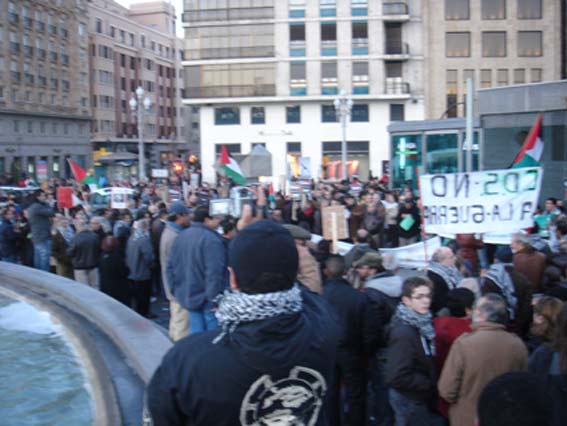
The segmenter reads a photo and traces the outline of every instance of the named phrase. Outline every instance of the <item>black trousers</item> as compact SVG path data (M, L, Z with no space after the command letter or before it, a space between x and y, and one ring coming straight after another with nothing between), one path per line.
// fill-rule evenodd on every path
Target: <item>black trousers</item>
M346 354L337 354L337 361L334 384L331 389L330 404L330 425L335 426L345 425L352 426L364 426L366 423L366 405L367 373L364 361L362 357L358 355ZM344 403L341 397L341 387L344 388Z
M132 293L134 301L135 306L135 310L141 315L146 316L150 313L150 301L152 285L152 280L145 280L143 281L132 281Z

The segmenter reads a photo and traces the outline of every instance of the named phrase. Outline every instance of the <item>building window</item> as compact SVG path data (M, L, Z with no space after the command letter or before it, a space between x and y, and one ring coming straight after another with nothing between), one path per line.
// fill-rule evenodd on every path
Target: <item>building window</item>
M368 23L365 21L353 21L352 26L352 55L368 55Z
M338 62L334 61L321 62L321 74L322 82L321 80L322 88L322 94L327 95L334 95L338 93L337 76L337 63Z
M230 155L236 154L237 155L241 154L241 144L237 143L229 143L227 144L215 144L215 152L217 156L220 156L222 149L223 146L225 146L228 153Z
M95 31L100 34L104 33L103 32L103 24L101 19L100 18L96 18L95 25Z
M499 20L506 19L506 0L482 0L481 7L481 14L483 20Z
M446 70L446 114L448 118L457 117L458 109L457 101L458 91L458 70Z
M27 121L27 133L33 133L33 122L31 121Z
M301 113L300 106L290 106L286 107L286 123L290 124L291 123L301 123Z
M518 57L538 57L542 56L542 32L538 31L518 31Z
M538 68L533 68L530 70L531 74L531 82L534 83L541 82L542 80L542 69Z
M469 0L445 0L445 20L466 20L470 19L470 9Z
M390 110L390 121L404 121L405 119L405 105L403 104L390 104L389 108Z
M306 95L307 90L306 81L306 63L303 61L292 61L290 64L290 95L295 96L299 96Z
M498 69L497 72L497 85L500 86L504 86L508 85L508 70L506 69Z
M325 22L321 24L321 56L337 56L337 47L336 26L336 22Z
M488 69L481 69L481 85L480 83L481 88L490 88L492 85L492 70Z
M369 120L369 108L367 104L356 104L352 106L351 117L351 122L368 122Z
M525 82L525 69L514 69L514 84L524 84Z
M517 15L518 19L542 19L542 0L517 0Z
M263 107L252 107L251 110L251 124L265 124L265 108Z
M215 125L235 125L240 124L240 113L239 108L235 107L223 107L219 108L215 108Z
M482 57L506 57L507 54L506 49L506 32L482 32Z
M334 105L322 105L321 108L321 121L324 123L331 123L338 122L338 119Z
M450 32L446 34L446 57L470 57L470 32Z
M368 61L362 62L353 62L352 67L353 89L353 94L368 94L369 90L368 65Z

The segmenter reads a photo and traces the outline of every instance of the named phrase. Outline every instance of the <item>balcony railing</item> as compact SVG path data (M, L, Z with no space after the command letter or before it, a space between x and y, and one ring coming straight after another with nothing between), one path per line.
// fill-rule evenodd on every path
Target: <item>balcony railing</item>
M19 54L20 50L20 44L16 42L10 42L10 50L12 54Z
M407 15L409 14L409 10L408 5L404 2L384 2L383 5L383 15Z
M406 82L400 81L396 79L387 79L385 83L385 94L392 95L403 95L410 94L410 84Z
M53 79L50 79L50 88L53 89L57 89L58 87L58 81L59 80L51 78Z
M25 82L26 84L30 84L30 85L34 84L34 75L32 74L26 73L24 74Z
M37 50L37 54L40 59L45 59L46 57L46 50L41 48L38 48Z
M57 35L57 27L53 25L48 25L48 29L49 33L53 35Z
M11 71L11 75L12 81L17 82L19 83L21 79L21 75L20 72L15 71Z
M17 24L19 21L19 16L18 14L13 12L9 12L8 16L9 18L9 22L15 24Z
M409 44L407 43L393 42L387 42L385 46L385 54L388 55L409 55Z
M40 21L35 21L35 28L37 32L43 33L45 30L45 23L44 23Z
M38 84L41 86L46 86L47 84L47 78L43 76L38 76Z
M206 98L229 97L240 97L263 96L275 96L276 90L275 85L233 85L229 86L197 87L189 87L185 94L190 98Z
M58 58L58 54L55 52L49 52L49 57L51 62L57 62Z
M30 57L33 56L33 47L26 45L24 45L24 53L26 57Z
M33 26L33 20L29 17L24 17L23 19L24 27L27 29L31 29Z

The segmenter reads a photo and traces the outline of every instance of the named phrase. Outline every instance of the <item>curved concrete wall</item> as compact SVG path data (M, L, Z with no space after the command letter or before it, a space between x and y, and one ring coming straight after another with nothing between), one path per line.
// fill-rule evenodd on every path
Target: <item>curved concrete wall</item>
M75 346L86 365L94 393L96 416L95 424L120 424L120 415L116 400L116 389L108 375L108 370L102 367L104 362L89 339L91 338L82 328L79 322L73 320L73 315L83 318L111 341L122 355L126 364L131 368L144 384L148 383L153 373L172 344L163 329L105 294L80 283L49 273L18 265L0 262L0 290L21 298L53 314L69 331Z

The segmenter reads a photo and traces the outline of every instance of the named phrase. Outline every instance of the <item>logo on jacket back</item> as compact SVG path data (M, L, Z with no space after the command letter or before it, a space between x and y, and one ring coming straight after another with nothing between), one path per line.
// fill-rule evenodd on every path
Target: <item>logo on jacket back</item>
M319 413L322 406L327 387L324 377L319 372L305 367L297 366L290 370L289 376L274 382L270 375L264 375L254 382L246 394L241 406L240 421L243 426L262 425L280 425L313 426L317 421Z

